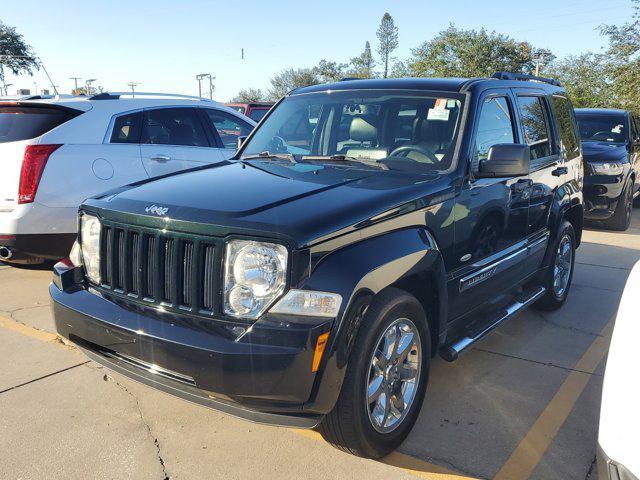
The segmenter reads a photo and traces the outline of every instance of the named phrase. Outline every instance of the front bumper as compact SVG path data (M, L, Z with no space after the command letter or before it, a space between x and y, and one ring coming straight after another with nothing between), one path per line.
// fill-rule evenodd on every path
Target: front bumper
M584 179L584 184L583 188L585 209L584 212L585 219L592 220L606 220L612 217L615 212L616 208L624 187L624 177L621 175L614 176L602 175L586 175Z
M78 283L78 269L66 269L58 264L55 269L54 281L50 287L56 326L59 334L77 344L89 357L111 369L150 386L190 401L256 422L292 427L311 428L318 424L324 413L302 409L311 396L316 374L311 372L315 344L319 336L331 329L333 321L325 319L299 318L262 318L239 336L238 323L178 314L125 304L84 287Z

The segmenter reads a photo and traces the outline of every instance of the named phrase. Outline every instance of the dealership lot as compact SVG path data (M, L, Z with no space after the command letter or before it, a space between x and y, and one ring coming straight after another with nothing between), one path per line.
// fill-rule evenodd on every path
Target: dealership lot
M289 430L252 424L170 397L110 372L87 360L77 350L56 340L47 289L51 274L46 270L0 266L0 343L3 352L0 370L0 478L16 479L57 478L280 478L410 478L451 479L472 478L525 479L595 479L593 465L604 360L613 321L628 272L640 256L640 215L636 209L631 229L623 233L586 230L578 253L573 288L567 305L557 312L545 313L529 310L500 328L451 365L435 358L426 402L416 426L400 450L381 462L360 459L341 453L326 444L313 432Z

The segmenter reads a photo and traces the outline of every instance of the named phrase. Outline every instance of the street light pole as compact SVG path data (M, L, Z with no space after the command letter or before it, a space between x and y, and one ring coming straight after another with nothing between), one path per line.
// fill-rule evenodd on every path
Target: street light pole
M81 77L69 77L69 79L74 80L74 86L75 84L74 90L77 91L78 89L78 80L81 80Z
M141 82L130 82L127 84L131 89L133 97L134 95L135 97L135 87L141 84L139 83Z
M87 96L90 96L91 94L91 84L97 80L98 79L92 78L94 79L88 79L85 81L86 85L86 92Z
M202 90L201 81L205 78L211 74L201 73L203 74L200 74L196 75L196 79L198 82L198 94L199 98L202 98Z

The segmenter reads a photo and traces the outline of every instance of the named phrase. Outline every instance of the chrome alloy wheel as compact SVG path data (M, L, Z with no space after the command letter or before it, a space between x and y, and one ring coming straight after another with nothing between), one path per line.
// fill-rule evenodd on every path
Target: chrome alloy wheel
M388 433L396 429L402 422L408 413L417 393L422 359L422 350L420 336L416 325L410 320L406 318L401 318L396 320L385 330L376 343L376 347L372 356L366 386L366 403L369 420L376 431L380 433Z
M573 259L572 241L569 235L565 234L559 243L556 254L553 272L553 287L555 296L559 298L563 296L568 287L572 267Z

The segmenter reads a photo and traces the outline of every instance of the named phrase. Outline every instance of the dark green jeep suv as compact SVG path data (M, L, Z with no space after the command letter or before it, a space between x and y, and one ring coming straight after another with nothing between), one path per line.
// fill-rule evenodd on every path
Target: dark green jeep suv
M99 363L160 390L252 421L318 429L334 445L360 456L381 457L399 445L410 431L422 407L432 357L437 353L450 362L473 343L530 304L545 309L558 309L567 299L582 228L582 157L573 111L566 92L552 80L501 73L492 78L354 80L297 89L279 102L229 161L126 186L86 201L79 212L79 237L70 258L56 265L51 292L57 329Z

